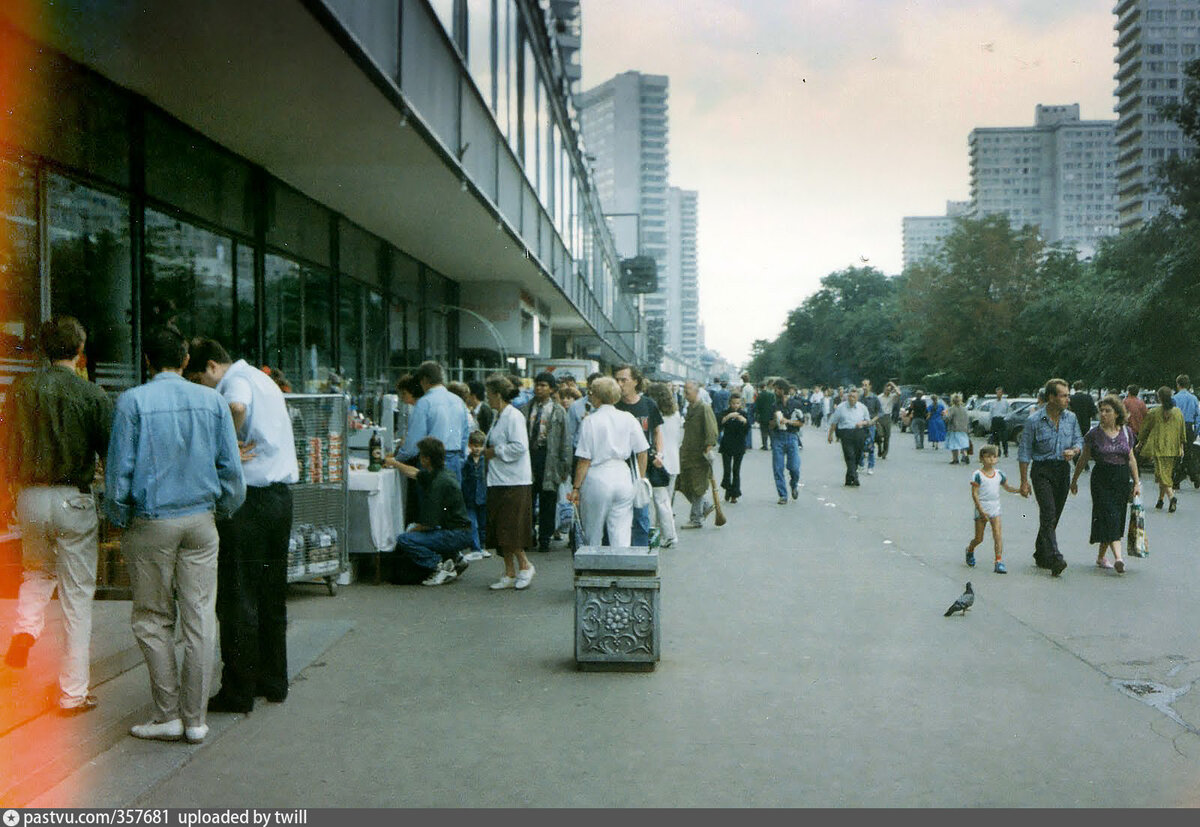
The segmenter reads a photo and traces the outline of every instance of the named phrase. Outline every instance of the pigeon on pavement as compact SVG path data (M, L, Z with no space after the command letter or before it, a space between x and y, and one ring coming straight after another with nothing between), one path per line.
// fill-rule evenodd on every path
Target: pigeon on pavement
M965 617L966 610L972 606L974 601L974 594L971 582L967 581L965 591L949 608L945 613L943 617L950 617L955 611L961 611Z

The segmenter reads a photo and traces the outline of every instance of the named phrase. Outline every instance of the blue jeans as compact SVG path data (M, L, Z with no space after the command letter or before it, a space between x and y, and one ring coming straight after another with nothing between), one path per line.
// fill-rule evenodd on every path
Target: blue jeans
M453 473L461 486L462 480L462 470L465 464L465 455L460 451L447 451L445 455L445 460L444 464L445 468Z
M785 465L792 486L798 485L800 480L801 461L799 447L799 439L797 434L778 431L774 431L772 435L773 469L777 493L780 498L788 497L788 492L784 478Z
M631 546L636 547L649 547L650 519L650 508L648 506L641 508L634 507L632 510L633 520L631 534Z
M471 549L477 551L482 550L483 546L483 542L486 536L486 504L481 505L471 506L467 506L468 517L471 524L471 532L472 540L470 545Z
M876 464L876 448L875 444L876 426L868 426L866 440L863 450L863 459L860 460L858 467L862 468L865 462L867 469L873 469Z
M422 568L431 569L435 568L445 559L453 559L456 553L471 546L472 536L470 527L456 530L437 529L423 532L414 531L402 533L397 540L396 553L405 555L414 563Z
M926 429L926 420L923 418L913 417L910 423L910 427L914 436L915 442L916 449L923 449L924 445Z

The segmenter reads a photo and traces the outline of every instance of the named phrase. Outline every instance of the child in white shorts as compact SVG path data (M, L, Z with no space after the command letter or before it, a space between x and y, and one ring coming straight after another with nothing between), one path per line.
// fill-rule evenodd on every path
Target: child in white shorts
M974 503L974 518L975 536L966 548L965 560L968 566L975 566L974 550L983 540L986 526L990 523L994 542L995 558L994 573L1006 574L1006 568L1002 560L1002 538L1000 498L1001 488L1012 493L1019 493L1019 489L1007 483L1007 477L997 468L999 457L997 445L985 445L979 449L980 468L973 473L970 482L972 499Z

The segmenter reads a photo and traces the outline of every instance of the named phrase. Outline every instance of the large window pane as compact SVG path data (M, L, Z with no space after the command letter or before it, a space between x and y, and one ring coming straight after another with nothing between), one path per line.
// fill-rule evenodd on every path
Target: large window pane
M327 272L304 267L304 317L303 321L304 337L303 341L304 347L302 376L306 393L326 392L330 391L329 377L333 362L333 342L332 338L333 320L332 280Z
M330 261L330 249L331 215L324 207L298 192L273 181L268 190L268 212L267 243L292 255L320 264L328 265Z
M371 394L391 391L386 369L389 350L389 335L386 303L382 294L373 290L367 290L365 297L365 320L364 337L365 341L364 360L364 391Z
M553 211L553 180L554 156L553 149L556 142L551 137L549 110L550 103L547 91L542 81L538 79L536 85L538 93L537 117L538 121L540 177L537 188L540 200L548 213Z
M522 60L519 104L521 121L522 162L529 181L535 185L538 179L537 126L536 68L532 52L527 42L522 42L521 50Z
M15 375L31 369L37 358L37 332L40 320L40 292L37 259L36 189L35 170L30 166L0 158L0 280L0 399L2 399Z
M339 373L344 381L343 390L355 396L362 394L364 390L361 358L363 339L363 286L351 279L343 277L340 282L339 315Z
M449 37L453 42L454 36L454 10L455 0L429 0L430 6L432 7L436 17Z
M302 315L302 292L301 269L298 263L269 253L265 258L265 314L266 364L280 369L288 376L294 389L300 391L304 389L301 367L303 346L301 333Z
M216 340L233 352L233 308L234 302L232 240L148 208L145 212L146 251L145 274L150 286L150 311L164 318L173 318L185 336L205 336Z
M493 63L492 57L493 49L492 7L495 0L467 0L467 35L467 61L470 74L487 105L494 110L495 106Z
M257 323L255 308L254 262L254 251L250 245L239 242L236 246L236 300L237 304L236 341L237 356L255 364L260 363Z
M513 5L514 0L497 0L497 17L496 21L497 39L496 61L497 81L497 92L494 109L499 127L515 152L517 148L517 132L511 111L515 106L514 95L517 58L515 35L515 23L516 17Z
M89 376L107 390L117 392L136 384L139 376L132 348L132 286L128 203L125 199L95 190L58 175L49 175L48 179L50 252L51 313L72 315L81 321L88 335L86 352Z

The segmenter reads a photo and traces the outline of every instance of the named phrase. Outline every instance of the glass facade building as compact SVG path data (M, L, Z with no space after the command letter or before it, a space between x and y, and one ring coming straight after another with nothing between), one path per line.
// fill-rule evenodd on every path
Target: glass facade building
M216 337L236 357L282 369L297 390L377 393L424 359L437 359L462 377L483 374L518 356L585 356L605 362L637 361L639 341L631 302L616 291L616 253L583 162L575 115L548 26L548 13L532 0L268 0L254 4L218 0L199 6L165 4L132 11L122 4L80 3L70 9L0 10L0 53L6 75L27 80L0 117L0 308L0 378L5 383L32 364L36 325L53 314L75 314L88 329L88 374L114 393L141 380L139 336L153 322L173 320L186 334Z

